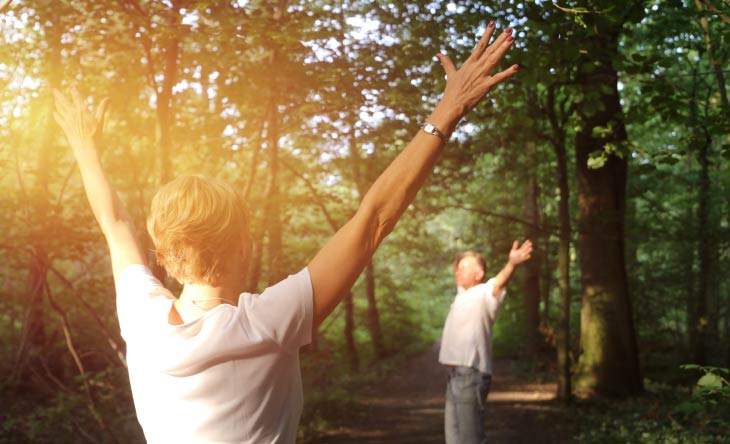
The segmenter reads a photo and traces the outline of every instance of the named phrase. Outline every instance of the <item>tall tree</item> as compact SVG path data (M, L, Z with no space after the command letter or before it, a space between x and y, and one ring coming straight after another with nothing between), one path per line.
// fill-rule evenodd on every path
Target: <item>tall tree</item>
M527 341L527 348L531 354L537 353L540 343L539 327L540 323L540 313L539 309L541 300L540 273L542 254L535 249L532 259L525 264L525 293L524 298L525 322L525 333ZM525 219L528 223L525 238L530 239L537 245L541 234L539 229L540 225L540 217L538 204L539 192L538 184L537 151L535 143L528 143L526 148L528 176L525 195L524 214Z
M575 138L576 174L578 189L578 249L580 261L582 292L581 321L581 351L576 377L576 386L592 394L622 396L638 393L642 388L636 336L629 293L625 256L625 236L626 185L628 170L628 143L618 88L618 73L612 62L620 58L619 41L624 23L630 19L638 21L643 11L643 5L629 2L618 4L602 1L594 1L589 4L590 11L577 17L584 21L585 28L578 28L574 36L582 48L576 78L583 99L577 107L579 129ZM591 162L597 154L602 155L603 165L596 169Z

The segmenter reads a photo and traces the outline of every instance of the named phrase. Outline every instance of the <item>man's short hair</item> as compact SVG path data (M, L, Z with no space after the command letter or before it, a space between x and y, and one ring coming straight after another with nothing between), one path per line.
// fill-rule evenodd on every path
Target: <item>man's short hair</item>
M468 250L457 254L454 261L453 266L455 270L461 260L467 257L471 257L475 259L480 266L484 272L485 277L486 275L486 263L482 255L472 250ZM483 276L482 280L485 278Z
M147 221L147 228L156 248L155 253L157 261L166 270L169 275L182 283L217 285L226 268L230 264L232 256L244 250L247 257L250 245L248 216L245 205L241 197L232 186L221 180L199 175L188 175L179 177L160 188L152 200L151 208Z

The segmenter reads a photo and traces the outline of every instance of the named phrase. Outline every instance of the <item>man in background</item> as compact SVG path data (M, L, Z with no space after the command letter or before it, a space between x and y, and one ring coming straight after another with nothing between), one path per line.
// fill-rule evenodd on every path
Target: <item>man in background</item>
M445 412L445 436L447 444L481 444L486 442L484 423L486 401L492 377L492 329L506 292L506 287L517 266L528 260L532 251L531 240L526 240L521 246L515 240L509 254L507 264L492 278L485 283L486 267L484 257L473 251L466 251L457 256L454 263L454 272L457 294L452 304L444 326L439 357L439 362L448 367L448 376Z

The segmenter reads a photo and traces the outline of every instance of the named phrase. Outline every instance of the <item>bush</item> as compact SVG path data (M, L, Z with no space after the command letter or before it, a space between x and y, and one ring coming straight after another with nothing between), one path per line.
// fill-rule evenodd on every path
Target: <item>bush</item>
M686 365L682 369L701 371L703 374L692 391L660 383L646 382L647 395L643 397L623 402L607 402L599 403L589 408L589 413L583 416L580 427L581 431L575 441L584 444L634 443L649 444L730 444L730 385L727 380L728 370L723 368Z

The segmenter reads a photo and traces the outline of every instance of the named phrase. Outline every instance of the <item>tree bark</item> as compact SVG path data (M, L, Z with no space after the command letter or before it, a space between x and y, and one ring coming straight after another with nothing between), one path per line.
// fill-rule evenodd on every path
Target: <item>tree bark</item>
M539 308L541 298L540 291L540 273L542 253L537 248L533 253L532 259L525 264L525 293L524 297L525 331L528 352L533 355L538 351L540 343L539 327L540 323ZM538 202L538 192L536 150L534 143L530 143L527 148L531 173L527 183L524 218L532 223L527 228L526 238L532 240L535 245L539 245L540 234L538 230L539 225Z
M354 312L353 295L352 291L348 291L348 292L344 299L345 309L345 323L344 334L346 342L346 348L350 370L355 372L359 371L360 363L359 356L354 338L354 331L355 327L354 320Z
M703 36L705 43L707 54L715 75L720 96L722 109L725 116L725 118L730 118L730 106L726 89L726 85L724 79L724 75L722 62L715 57L714 50L712 43L711 32L709 22L706 16L702 15L700 18L700 25L703 31ZM698 10L702 13L704 10L703 2L700 0L695 0Z
M555 99L555 84L548 87L546 112L550 123L552 136L551 141L556 156L558 177L559 197L558 213L559 217L559 234L558 263L559 271L558 282L560 298L558 321L556 334L557 346L558 387L557 396L565 402L570 402L572 395L571 366L570 319L571 298L570 291L570 252L571 222L570 218L568 168L566 144L566 123L573 112L572 103L566 110L558 106Z
M611 55L618 51L618 33L595 36L601 50L596 50L590 63L591 70L578 72L578 82L584 97L593 99L582 101L578 106L580 130L576 134L576 175L578 184L579 224L578 250L580 259L582 294L581 319L581 353L575 385L589 395L625 396L641 392L642 385L632 310L629 296L625 258L625 239L624 235L626 187L628 169L627 160L619 155L627 141L617 85L618 76L611 63ZM587 164L592 151L603 150L607 143L616 148L620 153L610 154L605 164L600 169L590 169Z
M559 274L558 281L560 296L560 310L558 318L557 339L558 395L562 400L569 400L572 396L571 378L570 343L570 306L571 302L570 287L570 235L571 229L569 209L569 189L567 167L567 156L564 143L560 143L554 146L557 155L559 188L559 223L560 227L558 257ZM562 131L562 142L566 134Z
M41 142L35 174L37 181L31 191L35 196L29 200L31 206L30 211L34 227L38 230L32 238L31 253L28 266L28 288L27 305L24 316L20 343L16 353L9 381L18 382L24 378L27 367L35 356L41 353L46 345L45 312L45 288L50 259L43 233L49 224L47 216L50 210L49 172L55 168L50 165L58 150L54 143L57 126L53 120L53 103L49 95L47 104L46 125ZM61 48L62 26L60 18L55 11L51 11L47 19L52 25L47 28L47 41L48 45L47 60L49 87L60 90L60 71L56 68L61 66Z
M378 310L375 295L375 275L373 263L371 259L366 268L366 288L368 305L367 318L367 324L373 344L375 355L377 359L383 359L387 353L384 345Z
M697 194L697 258L698 262L697 291L689 295L688 306L689 352L691 363L706 364L707 336L709 322L708 306L713 259L712 240L710 225L710 203L709 150L711 143L711 139L698 114L697 103L699 80L695 71L692 87L692 98L689 110L689 123L692 129L692 137L690 148L696 150L697 160L700 167L697 178L698 189Z
M164 48L164 62L163 79L161 87L157 95L157 102L156 106L158 137L158 149L157 156L159 168L159 181L158 185L162 185L170 181L173 175L171 161L172 135L171 131L174 119L173 94L172 90L177 81L177 64L180 51L180 40L176 37L171 37L169 41ZM171 19L171 27L175 24Z
M698 228L699 232L700 290L699 298L703 298L708 307L707 325L697 326L702 329L704 340L711 342L704 347L709 345L713 348L720 343L720 326L721 320L719 315L721 304L719 293L715 258L718 254L715 250L716 241L717 223L712 216L711 208L713 208L711 200L712 185L709 171L711 164L712 148L713 140L709 132L702 124L704 136L699 143L701 143L699 154L700 169L699 188ZM700 18L700 24L703 34L707 56L715 74L724 121L730 120L730 109L721 61L717 59L712 42L712 36L709 21L703 13ZM705 2L696 0L696 5L700 13L704 12ZM707 356L702 356L704 364Z
M283 275L280 265L282 246L282 236L280 216L280 203L278 177L279 151L279 99L278 90L280 85L277 74L281 49L275 43L271 50L268 62L270 76L270 83L268 87L268 99L265 124L266 130L267 169L268 173L264 195L264 208L263 215L259 222L260 228L255 231L253 238L254 250L248 287L252 289L256 288L261 275L264 258L264 245L266 245L267 261L266 275L268 286L279 282ZM280 23L286 8L286 0L279 0L273 19L275 23Z
M691 337L694 342L690 347L692 363L701 364L707 364L707 343L712 321L708 312L708 304L712 286L714 255L713 247L714 243L710 217L710 189L709 164L709 148L711 144L711 140L708 134L698 134L698 159L700 166L700 170L698 174L698 212L697 216L698 254L699 265L698 276L698 290L694 302L694 313L692 326L694 333Z
M388 354L384 344L377 303L375 284L375 273L372 259L368 264L365 270L366 276L366 295L368 304L367 315L367 327L371 338L376 359L382 359ZM351 139L349 149L352 160L351 166L356 188L361 201L367 190L367 186L366 181L373 175L374 158L375 154L373 153L370 164L364 166L356 144ZM350 127L354 128L354 122L350 121Z
M269 119L267 127L268 176L265 201L265 212L263 223L265 223L268 242L267 247L268 258L267 265L268 286L274 285L283 277L280 264L280 260L282 248L282 239L280 215L280 202L278 178L278 144L279 134L278 125L277 98L276 87L272 85L271 92ZM271 60L271 66L274 66L278 57L278 51L274 50Z

